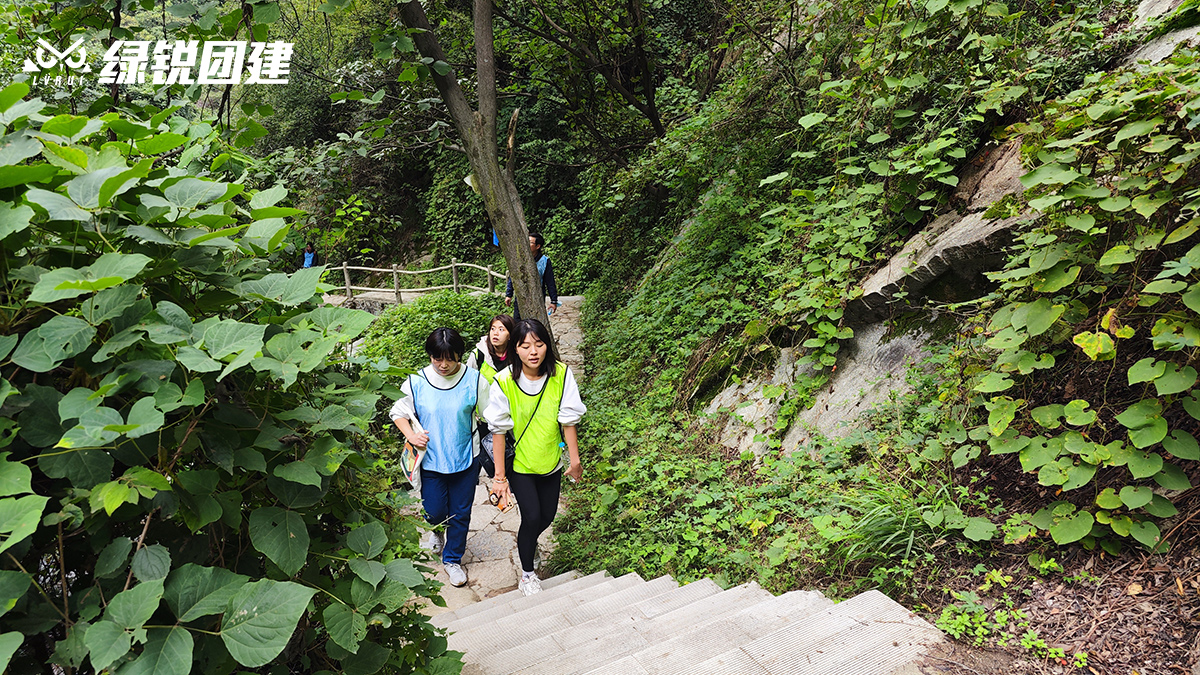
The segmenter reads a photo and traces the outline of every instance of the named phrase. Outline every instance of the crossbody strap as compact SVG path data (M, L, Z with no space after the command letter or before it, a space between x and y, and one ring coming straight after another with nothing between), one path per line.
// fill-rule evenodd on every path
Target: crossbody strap
M538 396L534 409L530 417L520 435L514 443L514 452L516 446L520 443L535 417L541 401L545 392L545 388L549 385L549 377ZM520 389L519 383L514 377L513 381L516 385L519 391Z

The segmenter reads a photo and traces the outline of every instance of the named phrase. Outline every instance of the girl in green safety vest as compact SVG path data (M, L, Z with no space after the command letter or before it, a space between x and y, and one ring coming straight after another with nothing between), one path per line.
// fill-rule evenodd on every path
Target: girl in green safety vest
M556 515L564 466L562 448L567 448L569 460L564 473L573 481L578 481L583 472L579 456L576 426L586 410L570 367L558 361L547 328L538 320L526 319L517 323L511 339L518 360L509 368L499 371L494 378L484 416L493 435L493 452L501 457L505 450L505 432L511 432L515 441L515 456L510 472L503 462L496 463L493 490L505 499L516 498L521 514L517 543L522 569L519 588L525 596L541 591L534 564L538 536L548 528Z
M479 371L483 379L490 384L497 372L506 368L516 360L510 339L515 329L515 323L512 317L506 314L493 317L487 334L481 337L475 349L467 358L466 365ZM477 431L483 452L480 456L482 466L489 477L493 477L495 473L493 454L492 436L485 422L481 422ZM510 446L505 457L511 467L512 450Z

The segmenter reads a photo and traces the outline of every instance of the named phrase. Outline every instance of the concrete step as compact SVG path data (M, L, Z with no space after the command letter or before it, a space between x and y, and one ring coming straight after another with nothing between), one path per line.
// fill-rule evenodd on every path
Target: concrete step
M558 632L562 638L568 634L581 643L596 631L601 632L618 623L632 623L637 620L645 620L720 591L719 586L707 579L686 586L673 588L662 594L628 605L629 612L619 611L580 624L567 631L569 627L561 614L544 616L521 621L506 622L504 630L495 630L493 624L451 634L449 638L449 648L458 651L469 652L475 657L499 652L518 646L531 639ZM560 644L568 648L573 645L560 640Z
M516 597L524 597L518 592L514 591L483 600L479 602L462 607L452 612L443 613L436 616L431 620L431 624L437 627L445 628L455 621L501 606L506 606ZM575 571L570 571L542 581L543 593L550 593L553 588L555 593L562 593L561 587L570 586L578 588L599 583L610 578L606 572L598 572L582 577Z
M929 646L943 641L942 634L932 626L878 591L869 591L763 636L694 667L691 672L749 675L856 675L860 673L889 673L901 668L926 651Z
M590 668L615 654L647 646L644 640L629 627L604 634L600 639L589 642L586 648L564 646L559 639L575 633L575 624L588 622L599 617L626 610L633 605L646 600L655 598L678 588L676 582L668 575L596 599L566 611L548 626L547 636L552 640L544 643L538 639L487 655L478 661L488 673L504 674L516 672L533 674L542 673L564 675Z
M530 596L522 596L518 590L504 595L512 597L509 602L452 622L448 627L452 632L464 631L498 622L513 625L530 617L539 618L545 616L561 614L579 605L616 592L645 583L638 574L632 573L621 577L601 579L599 583L589 583L581 586L577 585L582 579ZM534 612L523 619L519 615L526 611Z
M699 664L730 649L750 642L759 636L803 619L833 604L819 593L808 591L793 591L777 597L770 597L726 616L708 621L698 615L694 618L692 628L678 634L648 641L651 646L588 672L598 674L637 672L637 666L649 675L660 673L674 673L689 674L699 672L694 668Z

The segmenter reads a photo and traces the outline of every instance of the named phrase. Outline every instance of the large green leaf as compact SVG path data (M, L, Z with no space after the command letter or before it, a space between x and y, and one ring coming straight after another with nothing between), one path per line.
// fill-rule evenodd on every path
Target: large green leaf
M1062 545L1078 541L1089 534L1094 523L1094 518L1090 512L1080 511L1073 515L1059 518L1049 529L1052 538L1056 544Z
M347 545L353 550L366 558L373 558L383 552L388 540L387 533L381 524L377 522L371 522L352 530L347 536Z
M31 585L31 577L23 572L8 570L0 570L0 617L15 607L16 603L25 595Z
M19 498L8 498L0 499L0 534L5 536L0 542L0 554L26 538L36 530L45 506L49 499L45 497L36 495L29 495Z
M310 539L303 517L295 511L286 511L277 507L261 507L252 513L249 520L249 533L255 549L264 554L288 575L295 575L304 565L307 558Z
M168 628L152 628L147 631L147 641L143 652L131 663L121 668L120 675L187 675L192 671L193 645L193 638L188 630L180 626L175 626Z
M8 202L0 201L0 240L12 234L26 230L29 226L30 219L34 216L33 210L25 205L15 206Z
M19 462L12 462L7 460L8 453L0 453L0 496L6 496L22 494L32 492L31 484L32 472L27 466Z
M1195 368L1188 366L1181 368L1175 364L1167 364L1163 374L1153 381L1158 395L1163 396L1180 393L1189 390L1196 383L1198 374Z
M1173 456L1180 459L1191 460L1200 460L1200 446L1195 438L1189 432L1181 430L1176 430L1162 440L1164 448Z
M111 621L104 620L90 626L84 636L84 644L88 649L93 669L98 672L107 668L115 661L128 653L132 644L132 635L124 628Z
M248 577L233 572L223 568L201 566L190 563L171 572L165 584L164 598L180 622L188 622L204 616L223 612L229 602L248 581Z
M367 626L365 617L347 605L335 602L329 605L323 613L324 624L330 637L336 644L352 654L357 653L360 643L366 636Z
M48 372L58 366L61 362L82 352L89 346L96 333L96 328L79 318L59 315L52 318L37 328L27 333L13 353L11 358L14 363L30 371L39 373Z
M121 284L138 275L151 260L146 255L138 254L106 253L90 265L82 268L59 268L43 274L29 296L30 302L49 303L104 289Z
M1154 357L1147 357L1140 360L1131 366L1127 372L1127 378L1130 385L1143 382L1150 382L1161 376L1165 371L1167 363L1161 361L1157 361Z
M277 656L288 643L300 617L316 590L295 583L261 580L245 584L235 598L231 599L222 618L221 639L234 659L243 666L254 668L267 664Z
M141 628L159 606L164 590L163 581L159 579L140 583L129 589L115 595L111 600L106 608L104 618L123 628L132 630Z
M132 549L133 542L127 537L116 537L102 550L96 562L94 573L99 578L106 578L114 576L123 569Z
M48 452L38 457L38 466L49 478L67 478L75 488L90 489L99 483L110 480L115 459L109 453L99 450L86 448L76 450Z
M245 296L251 296L273 301L286 306L295 306L312 298L316 293L316 288L325 269L324 265L300 270L294 274L274 273L257 280L243 282L238 288L238 292Z
M142 547L135 553L132 563L132 570L135 577L143 582L164 579L169 574L171 563L171 557L169 551L161 545L156 544Z

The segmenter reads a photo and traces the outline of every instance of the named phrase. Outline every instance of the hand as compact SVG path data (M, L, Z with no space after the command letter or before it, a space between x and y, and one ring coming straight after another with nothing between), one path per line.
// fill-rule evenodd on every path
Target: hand
M547 312L548 316L553 315L556 310L558 307L558 305L554 303L551 303Z
M513 496L509 485L507 481L501 482L493 480L489 491L499 496L502 503L510 506L513 502Z
M581 463L574 463L567 469L566 474L568 478L574 482L576 482L582 478L582 467Z
M512 302L512 297L510 296L506 296L504 302L506 306L511 306Z
M429 435L425 431L418 434L416 433L406 437L409 443L413 446L419 449L423 449L426 447L429 440Z

